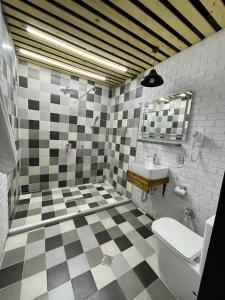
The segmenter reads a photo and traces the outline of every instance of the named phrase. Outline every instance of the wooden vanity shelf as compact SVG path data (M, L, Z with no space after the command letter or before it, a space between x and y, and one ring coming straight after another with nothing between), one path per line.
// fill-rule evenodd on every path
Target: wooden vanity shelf
M131 184L135 185L142 190L147 193L149 193L149 191L150 187L159 185L163 185L163 195L164 195L166 187L166 185L169 181L169 177L157 179L151 180L141 176L129 170L127 172L127 179Z

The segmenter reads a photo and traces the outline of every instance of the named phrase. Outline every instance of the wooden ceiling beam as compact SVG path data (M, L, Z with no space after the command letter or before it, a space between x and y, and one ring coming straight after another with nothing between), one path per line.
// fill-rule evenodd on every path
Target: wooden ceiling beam
M183 1L177 0L168 0L181 14L199 30L205 37L213 34L215 31L213 28L206 20L201 14L192 4L189 0L181 0Z
M200 38L185 24L173 13L164 5L159 1L139 0L140 2L160 18L164 21L166 21L168 25L175 29L177 32L192 44L194 44L200 41Z
M16 46L32 52L37 54L42 55L46 57L57 61L70 66L81 69L81 70L91 72L91 73L104 76L103 73L97 71L90 68L86 68L82 67L78 64L73 63L75 62L70 61L67 59L57 56L56 55L49 52L49 53L40 49L41 48L36 48L32 45L28 45L23 43L19 41L16 41L14 40ZM116 84L119 84L121 81L119 79L115 79L108 76L109 77L106 77L107 80L112 82ZM27 55L22 54L19 52L20 53L19 55L27 57L25 56ZM80 74L78 72L76 76L80 76ZM92 80L96 80L91 77L90 78ZM60 69L64 70L64 69L60 67ZM39 60L35 58L35 60L36 60L38 61Z
M77 27L80 29L85 31L99 39L104 40L106 44L107 42L113 46L113 45L120 49L122 49L131 55L132 55L138 59L139 57L139 64L146 68L151 67L151 58L147 55L143 54L142 52L127 44L126 41L122 42L118 39L109 34L107 34L82 20L81 18L76 17L62 9L60 9L53 4L49 2L44 0L34 1L33 0L25 3L19 0L15 2L16 7L31 15L36 16L45 20L51 21L58 25L59 29L60 28L66 25L71 26L69 33L73 34L73 30ZM37 5L37 8L34 6Z
M105 54L106 58L109 52L113 57L115 62L123 65L128 67L137 72L144 70L148 65L140 62L138 58L135 58L127 53L112 46L110 46L106 43L84 33L66 24L63 24L57 20L53 18L48 18L45 16L36 12L32 15L29 15L24 12L21 12L16 6L13 8L4 2L3 7L4 13L13 18L18 19L23 23L27 25L33 26L41 30L45 30L50 34L55 34L59 38L63 38L64 40L71 41L77 44L78 38L82 41L86 41L91 43L97 47L101 47L101 51ZM85 49L90 50L93 54L96 48L92 47L86 45ZM17 5L18 1L12 3ZM84 46L81 43L80 46ZM114 53L117 56L113 56Z
M176 54L176 51L174 50L142 28L142 27L129 20L126 16L120 13L105 3L100 0L94 0L96 1L88 0L82 0L84 3L93 9L97 10L100 14L105 16L113 21L117 23L124 28L134 33L135 35L140 37L146 41L154 46L157 46L164 52L169 56ZM163 60L167 58L166 56L159 52L158 52L156 56L159 60Z
M109 76L113 78L117 78L121 80L125 80L131 77L132 77L132 75L128 76L123 75L104 68L98 65L96 65L91 62L83 60L63 51L62 51L61 47L57 46L52 47L52 44L47 42L48 41L42 42L41 40L34 36L30 36L27 32L17 28L9 24L10 33L18 39L26 44L34 45L37 48L39 48L46 52L46 53L50 52L59 56L62 56L73 62L81 65L87 68L90 68L102 72L103 76Z
M181 50L187 48L188 46L182 41L174 35L159 23L137 6L135 4L128 0L124 1L116 0L111 0L112 3L117 6L124 11L132 16L135 11L135 18L146 26L166 40L169 40L171 44L173 44L176 48Z
M223 29L225 26L225 7L224 3L220 0L200 0L200 1L205 7L216 21Z

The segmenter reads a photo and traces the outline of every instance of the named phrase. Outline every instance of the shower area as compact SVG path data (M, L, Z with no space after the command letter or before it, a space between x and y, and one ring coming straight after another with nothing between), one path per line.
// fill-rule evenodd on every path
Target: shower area
M107 207L125 203L130 201L124 192L117 188L117 180L118 176L115 172L115 165L110 166L114 160L110 155L115 153L112 149L112 145L116 136L112 137L114 119L110 120L111 108L108 104L112 98L112 90L105 86L73 76L64 74L23 61L19 60L18 64L19 98L18 104L19 122L20 157L19 162L19 187L20 195L10 219L10 233L31 229L68 218L85 214ZM126 134L127 130L119 128L120 134Z

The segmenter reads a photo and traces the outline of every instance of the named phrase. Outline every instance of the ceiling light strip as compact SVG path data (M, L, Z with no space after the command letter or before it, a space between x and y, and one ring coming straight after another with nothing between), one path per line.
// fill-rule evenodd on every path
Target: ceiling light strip
M86 58L94 61L98 63L103 64L108 67L111 68L115 69L121 72L127 72L127 68L123 66L116 64L107 60L105 60L99 57L86 52L81 50L80 49L63 42L58 39L55 38L40 31L34 29L30 27L26 27L27 32L28 32L42 39L52 43L56 45L66 49L77 54Z
M99 75L86 71L73 67L52 59L46 57L35 53L24 49L20 49L19 51L24 55L44 62L66 70L68 70L74 73L76 73L85 76L100 80L104 81L107 79L103 76Z

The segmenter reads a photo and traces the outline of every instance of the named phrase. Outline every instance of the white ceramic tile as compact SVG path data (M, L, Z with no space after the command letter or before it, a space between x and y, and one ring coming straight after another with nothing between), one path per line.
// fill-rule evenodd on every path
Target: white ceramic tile
M120 250L116 244L113 240L110 241L100 246L102 250L103 254L108 255L113 257L118 254L120 254Z
M23 233L16 235L8 237L7 242L6 240L5 251L7 251L23 246L27 245L26 244L27 239L27 235L28 233L26 232L24 233Z
M51 290L48 294L48 296L49 300L63 300L61 299L70 300L75 300L72 286L71 281L69 281L59 286L54 289Z
M68 265L70 276L71 279L76 277L82 274L90 269L88 262L86 258L85 254L81 254L67 261Z
M46 292L47 292L47 278L46 271L44 271L27 278L23 280L22 284L21 293L21 300L30 300L34 299L43 294Z
M139 252L135 247L131 247L127 249L128 250L123 251L123 255L126 260L131 267L133 267L137 265L143 261L144 260L140 253Z
M110 228L116 225L117 225L113 219L111 218L106 218L102 220L102 223L106 229Z
M111 282L115 280L115 277L110 267L103 265L99 265L97 266L91 270L93 276L97 287L99 289L103 288L105 286Z

